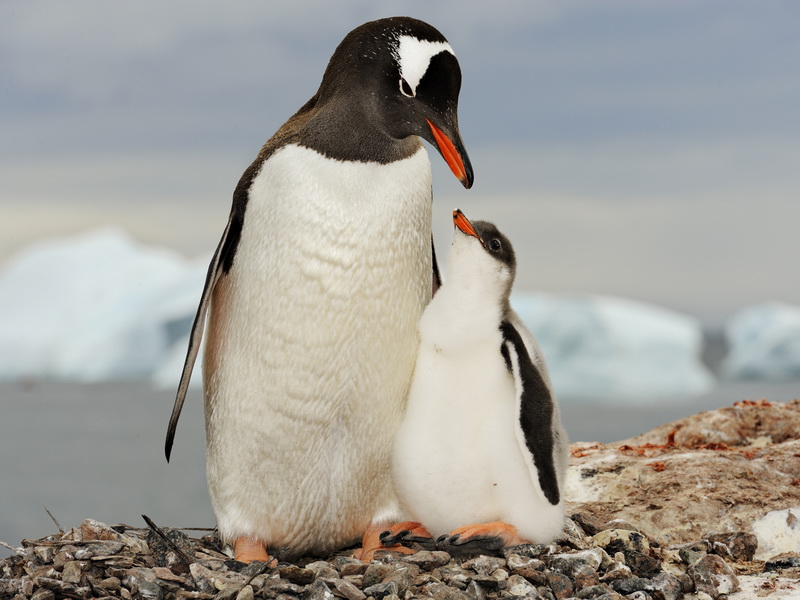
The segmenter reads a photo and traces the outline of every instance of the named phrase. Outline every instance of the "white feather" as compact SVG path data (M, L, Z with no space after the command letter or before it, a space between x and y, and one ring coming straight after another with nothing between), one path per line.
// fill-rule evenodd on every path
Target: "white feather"
M563 521L563 503L551 505L539 487L537 472L521 433L519 421L519 382L510 374L500 351L503 340L500 328L503 302L511 275L510 269L489 255L476 239L456 231L448 260L448 278L423 314L420 324L421 342L405 416L396 436L393 473L396 490L407 516L423 523L435 537L464 525L501 520L516 527L521 535L532 542L549 542L561 532ZM549 384L549 378L538 346L513 313L509 318L520 331L529 353ZM560 484L566 468L566 442L556 408L554 428L557 434L556 465Z
M390 512L396 503L389 480L391 436L400 418L417 348L416 323L430 295L431 178L429 161L423 147L408 159L384 165L335 161L307 148L291 145L276 151L264 164L252 184L242 232L231 271L219 279L213 298L204 365L207 423L207 476L220 532L225 541L245 534L265 541L271 547L289 546L296 552L339 548L360 536L373 514Z
M398 38L396 57L400 70L401 77L408 83L412 91L412 95L416 95L416 88L426 72L432 58L443 51L455 55L448 42L436 42L421 40L413 36L403 35Z

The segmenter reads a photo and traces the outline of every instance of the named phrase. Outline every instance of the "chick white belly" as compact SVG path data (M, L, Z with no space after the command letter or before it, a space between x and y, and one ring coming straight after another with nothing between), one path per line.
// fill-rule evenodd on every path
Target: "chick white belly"
M376 512L393 502L388 479L391 437L402 412L418 343L416 325L430 294L430 171L424 149L405 161L388 165L337 163L335 173L328 170L332 162L307 149L290 147L272 156L254 182L233 269L219 280L213 299L204 371L206 389L207 471L210 491L221 534L227 541L240 535L255 536L274 548L289 546L293 552L334 550L358 537ZM313 181L296 181L297 169L317 175Z
M514 429L516 405L513 384L499 351L499 346L488 342L486 351L476 348L465 348L462 352L438 351L432 347L421 348L405 418L397 434L394 473L396 488L403 507L435 534L444 533L463 525L507 518L510 497L530 496L530 477L517 443Z

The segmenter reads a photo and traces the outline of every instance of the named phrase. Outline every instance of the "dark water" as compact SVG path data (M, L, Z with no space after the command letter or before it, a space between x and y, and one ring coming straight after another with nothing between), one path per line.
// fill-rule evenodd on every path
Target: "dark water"
M175 527L212 527L214 522L207 494L204 471L202 402L199 391L190 393L180 422L170 464L166 464L163 451L164 437L173 399L173 391L156 391L145 383L65 384L0 384L0 540L16 546L23 537L33 539L58 531L44 510L46 506L65 528L76 526L85 518L93 518L110 524L123 523L143 527L142 513L160 525ZM571 440L610 442L631 437L663 423L703 410L729 405L744 398L783 401L800 396L800 383L774 384L755 382L722 385L711 393L690 399L661 400L647 404L629 405L561 400L562 418ZM0 547L0 556L7 556L10 551Z

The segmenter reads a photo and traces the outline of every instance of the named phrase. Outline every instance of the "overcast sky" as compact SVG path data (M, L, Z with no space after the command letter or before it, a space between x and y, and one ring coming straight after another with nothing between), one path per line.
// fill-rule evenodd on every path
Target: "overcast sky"
M800 35L800 2L786 1L486 1L389 2L340 0L335 3L152 1L133 2L5 0L0 11L0 261L33 239L73 233L109 223L124 227L144 242L171 245L190 256L212 252L225 223L234 186L267 137L314 93L333 48L350 29L368 20L402 13L421 18L438 27L450 41L463 67L460 127L475 170L475 187L466 192L433 152L435 232L441 256L450 240L450 210L460 206L471 218L495 220L519 251L518 289L618 294L704 315L726 315L745 305L772 299L800 303Z

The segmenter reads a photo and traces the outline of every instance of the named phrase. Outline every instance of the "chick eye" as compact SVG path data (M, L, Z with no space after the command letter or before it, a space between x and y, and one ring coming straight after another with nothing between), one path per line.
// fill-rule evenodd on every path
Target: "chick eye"
M414 91L409 84L405 79L401 77L400 80L400 90L402 94L408 97L414 97L415 95Z
M490 250L494 252L498 252L500 251L502 247L501 243L497 238L493 239L489 242L489 246Z

